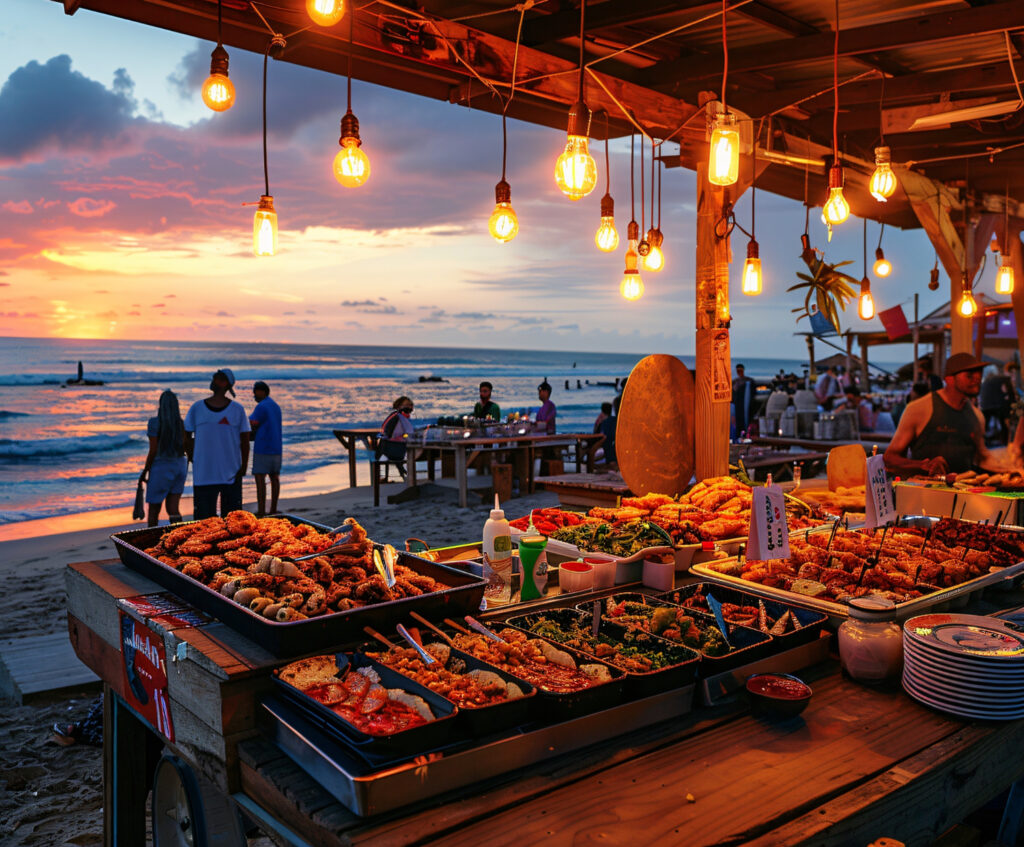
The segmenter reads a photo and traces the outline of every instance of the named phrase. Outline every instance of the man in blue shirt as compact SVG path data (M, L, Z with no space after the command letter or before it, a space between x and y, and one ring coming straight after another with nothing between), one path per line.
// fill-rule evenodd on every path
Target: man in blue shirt
M261 517L267 514L266 507L266 479L270 478L271 497L269 514L277 513L280 488L280 474L282 458L282 417L279 405L269 396L270 392L269 386L264 381L256 381L253 386L253 395L257 404L250 418L253 435L253 473L255 477L257 492L257 516Z

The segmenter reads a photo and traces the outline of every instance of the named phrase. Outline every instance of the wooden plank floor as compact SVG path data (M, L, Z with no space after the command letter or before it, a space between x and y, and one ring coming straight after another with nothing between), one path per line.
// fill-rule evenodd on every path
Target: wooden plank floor
M0 642L0 699L12 700L19 704L60 694L64 692L91 689L99 690L101 683L98 677L78 659L66 633L61 633Z

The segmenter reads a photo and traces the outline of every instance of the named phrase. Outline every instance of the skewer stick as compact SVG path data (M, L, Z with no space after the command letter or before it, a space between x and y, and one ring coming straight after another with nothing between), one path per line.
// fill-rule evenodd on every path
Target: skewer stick
M390 649L397 649L397 646L378 631L369 626L365 626L363 629L367 634Z
M862 568L856 584L857 587L860 587L867 570L870 567L874 567L878 564L888 530L890 526L886 525L883 529L881 540L877 549L873 555L869 555L865 560L865 564Z
M446 642L451 646L453 646L453 642L450 636L425 618L416 611L410 611L410 616L427 627L442 638Z
M826 551L830 550L832 544L839 528L840 522L842 517L842 513L839 518L833 525L831 531L829 540L826 546Z
M461 625L459 623L448 618L444 618L444 622L451 627L462 634L470 635L474 634L472 632Z

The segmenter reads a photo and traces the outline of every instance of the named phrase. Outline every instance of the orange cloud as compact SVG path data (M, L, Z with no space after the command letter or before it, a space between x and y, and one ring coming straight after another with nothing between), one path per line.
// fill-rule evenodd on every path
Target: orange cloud
M30 202L22 200L17 202L9 201L4 203L2 208L7 211L17 214L32 214L34 210Z
M102 217L117 207L117 204L112 201L106 200L96 200L86 197L80 197L68 204L69 211L78 216L87 218Z

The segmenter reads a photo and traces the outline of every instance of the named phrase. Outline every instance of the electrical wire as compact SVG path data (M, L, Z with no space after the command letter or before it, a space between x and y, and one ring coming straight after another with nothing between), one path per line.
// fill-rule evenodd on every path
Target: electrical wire
M352 70L352 55L354 47L353 31L355 11L350 8L349 17L349 47L347 61L347 110L351 113Z
M884 232L885 222L881 222L880 233L878 243L878 248L881 249L882 244L882 240Z
M218 0L217 9L218 13L217 22L218 46L222 46L222 0Z
M726 96L728 68L727 18L728 0L722 0L722 22L723 66L723 72L721 90L721 99L724 113L728 113L726 102Z
M650 217L651 229L655 229L655 218L654 214L655 200L655 150L652 138L651 172L651 187L650 210Z
M646 229L645 212L645 196L644 151L644 137L641 135L640 146L640 162L641 202L641 220L640 224L641 240L645 238Z
M833 122L833 162L838 164L838 60L839 36L839 0L835 0L835 27L833 61L833 85L834 99Z
M578 88L578 101L582 102L584 98L584 63L585 53L584 28L586 0L580 0L580 20L579 43L579 65Z
M265 195L270 196L268 163L267 144L267 69L270 50L274 43L274 39L271 39L267 45L264 56L262 80L262 130L263 162L265 182Z
M610 167L609 144L610 126L607 111L604 112L606 128L605 138L604 140L606 167L606 195L610 195Z
M631 222L635 222L635 197L634 182L635 160L635 133L631 133L631 155L630 184L631 206Z

